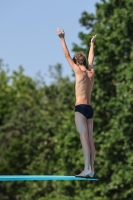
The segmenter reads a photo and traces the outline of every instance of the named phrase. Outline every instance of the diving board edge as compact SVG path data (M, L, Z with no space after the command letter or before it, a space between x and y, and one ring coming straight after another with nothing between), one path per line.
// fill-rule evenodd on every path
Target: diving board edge
M56 180L76 180L74 181L79 180L83 180L98 181L98 178L95 177L91 178L81 178L73 176L59 175L0 175L0 182L3 181L35 181L39 180L37 181L41 180L39 181L43 180L41 181Z

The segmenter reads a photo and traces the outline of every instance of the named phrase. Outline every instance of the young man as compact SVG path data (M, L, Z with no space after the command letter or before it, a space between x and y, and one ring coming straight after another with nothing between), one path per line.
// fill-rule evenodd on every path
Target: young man
M66 46L64 35L65 37L64 29L62 32L58 27L57 29L57 33L60 38L64 54L69 64L73 70L75 74L76 80L75 91L76 95L75 112L75 119L76 127L80 135L80 138L82 146L84 158L84 165L85 163L84 169L80 174L75 176L84 177L88 176L93 177L94 173L94 164L95 152L95 148L92 135L93 133L93 110L90 104L91 94L94 82L94 70L93 66L94 54L94 44L96 37L96 35L92 37L90 45L90 49L88 59L88 63L89 65L87 70L86 65L86 57L82 52L76 53L76 54L73 59L71 57L68 50L67 45Z

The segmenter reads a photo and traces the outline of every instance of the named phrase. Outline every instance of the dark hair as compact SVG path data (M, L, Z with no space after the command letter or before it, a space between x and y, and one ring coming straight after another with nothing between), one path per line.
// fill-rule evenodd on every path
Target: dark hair
M79 63L79 65L83 65L86 66L86 55L82 52L78 52L78 54L77 52L73 58L73 60L75 64Z

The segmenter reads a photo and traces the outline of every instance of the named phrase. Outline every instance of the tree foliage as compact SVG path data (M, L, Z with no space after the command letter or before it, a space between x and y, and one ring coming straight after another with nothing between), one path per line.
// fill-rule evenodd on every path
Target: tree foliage
M132 75L133 67L133 16L132 8L133 4L132 0L113 0L107 1L103 0L96 4L96 13L94 14L83 12L79 22L86 29L86 33L80 32L79 35L81 42L80 46L74 44L73 51L76 52L82 49L88 55L90 39L96 32L98 35L95 47L95 83L92 96L92 105L94 109L94 139L97 152L95 163L95 173L99 178L99 182L65 181L38 181L16 182L0 182L0 199L5 200L44 200L48 199L55 200L61 199L66 200L94 199L95 200L132 200L133 192L132 182L133 172L132 168L133 164L133 114L133 99L132 95L133 91L133 79ZM36 81L25 75L22 67L15 71L10 75L8 71L0 60L0 142L1 146L0 151L0 174L22 174L73 175L79 173L83 167L83 158L79 136L76 130L74 122L74 105L75 101L74 90L74 83L67 77L62 77L62 68L60 64L50 68L50 73L54 79L49 86L45 84L45 78L38 75Z
M132 169L133 161L132 156L133 152L132 149L133 145L131 141L133 140L132 131L133 133L133 117L132 113L133 109L133 101L132 95L133 89L132 85L133 79L132 75L133 67L133 31L132 27L133 23L133 17L132 10L133 0L121 1L112 0L108 1L104 0L96 4L96 15L88 14L87 12L83 12L80 22L88 31L88 33L78 33L84 47L88 49L90 38L97 33L98 35L95 47L95 51L96 55L95 60L95 71L96 69L95 84L92 99L95 112L95 124L94 128L96 148L97 148L96 167L100 180L100 184L97 188L93 188L93 193L92 197L96 199L100 198L99 196L106 199L132 199L133 194L131 178L133 174ZM77 51L82 48L74 44L74 51Z

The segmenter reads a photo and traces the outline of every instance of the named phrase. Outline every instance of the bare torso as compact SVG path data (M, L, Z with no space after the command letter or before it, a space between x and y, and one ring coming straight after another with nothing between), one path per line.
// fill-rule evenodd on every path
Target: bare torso
M84 70L80 70L80 73L76 74L76 82L75 87L76 97L76 101L75 105L82 104L86 104L90 105L91 103L91 94L94 83L94 77L93 75L90 79L89 74L89 70L85 69L87 70L82 71Z

